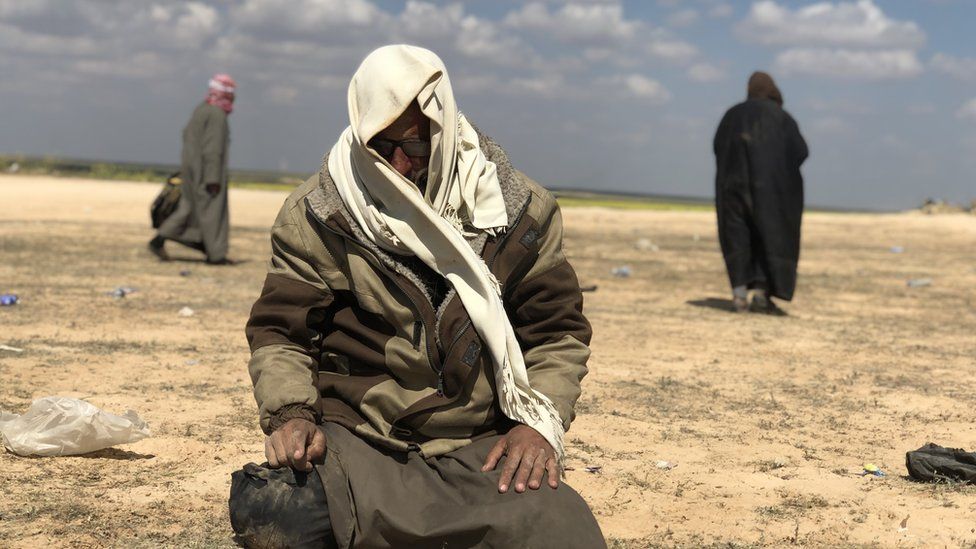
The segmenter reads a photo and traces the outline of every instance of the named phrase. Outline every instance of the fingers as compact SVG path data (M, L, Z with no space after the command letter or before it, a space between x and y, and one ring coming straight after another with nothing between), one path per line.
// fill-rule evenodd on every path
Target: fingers
M289 463L292 468L298 471L307 471L310 466L306 459L306 442L311 434L305 429L293 429L285 437L288 442L287 446Z
M541 485L542 479L546 469L546 465L548 461L548 456L545 449L540 449L531 469L531 473L528 478L528 487L533 490L537 490Z
M514 447L507 450L508 457L502 469L499 481L498 489L500 493L504 493L508 491L510 485L513 477L522 460L523 455L523 451L521 447Z
M523 453L514 481L515 491L520 494L525 491L529 480L532 474L536 462L543 456L539 455L545 451L537 448L531 448Z
M269 441L276 456L277 467L281 467L288 464L288 454L282 439L282 432L277 431L269 437Z
M558 487L560 474L560 469L555 456L550 456L546 462L546 467L548 480L548 484L552 489L556 489Z
M482 468L482 472L487 472L492 470L496 467L498 462L504 454L507 446L507 439L502 436L487 455L485 463Z
M306 453L307 460L311 463L320 459L324 456L326 448L326 438L323 431L315 426L312 431L312 432Z
M265 440L265 450L266 460L268 461L269 467L274 468L280 467L280 464L278 460L277 455L273 447L271 440L271 436L267 436Z

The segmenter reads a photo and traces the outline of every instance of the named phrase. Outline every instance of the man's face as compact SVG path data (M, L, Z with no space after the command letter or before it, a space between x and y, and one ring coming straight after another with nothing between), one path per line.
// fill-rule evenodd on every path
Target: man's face
M405 112L389 126L377 134L370 142L370 146L388 161L395 170L405 177L415 182L418 176L428 167L429 159L430 126L428 118L424 115L415 101ZM397 143L395 147L390 154L385 154L378 142L383 140ZM418 149L425 153L418 155Z

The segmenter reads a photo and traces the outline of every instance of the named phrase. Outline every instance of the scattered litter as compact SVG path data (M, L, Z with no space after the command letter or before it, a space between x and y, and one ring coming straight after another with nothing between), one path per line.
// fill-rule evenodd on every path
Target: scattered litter
M11 174L15 174L19 172L20 168L19 163L17 162L13 162L8 166L7 171L7 172Z
M599 286L595 285L591 285L589 286L584 286L580 288L581 293L582 292L595 292Z
M16 305L19 301L18 295L12 294L2 294L0 297L0 306L11 306Z
M0 344L0 351L7 351L17 353L21 353L25 350L24 349L11 346L3 344Z
M181 317L191 317L195 315L195 311L192 308L185 306L179 310L177 314Z
M869 475L877 477L882 477L886 476L884 472L876 465L871 463L867 463L863 465L863 470L860 476L867 476Z
M585 466L585 471L592 474L600 473L602 470L602 466Z
M184 361L184 365L189 366L195 366L200 364L200 361L196 359L189 359Z
M179 275L182 277L187 277L191 275L191 270L187 269L186 269L179 271Z
M659 251L659 247L650 240L645 238L641 238L636 241L635 245L635 249L642 251L650 251L655 252Z
M907 281L907 286L911 288L926 287L932 285L932 278L921 278L919 279L911 279Z
M907 524L910 517L910 515L907 515L901 522L899 526L898 531L901 533L907 532L908 528Z
M45 397L34 401L24 415L0 412L0 437L8 451L21 456L56 456L85 454L116 445L135 442L150 436L149 428L132 409L121 416L108 413L85 401L64 397Z
M136 288L125 286L121 286L116 288L107 294L119 299L124 298L138 291Z
M667 471L676 468L677 464L673 462L663 460L659 460L654 464L658 469Z
M890 252L892 253L899 254L903 253L906 249L902 246L894 246L890 248Z
M623 266L615 267L611 269L611 275L621 278L626 278L631 276L632 271L630 266Z

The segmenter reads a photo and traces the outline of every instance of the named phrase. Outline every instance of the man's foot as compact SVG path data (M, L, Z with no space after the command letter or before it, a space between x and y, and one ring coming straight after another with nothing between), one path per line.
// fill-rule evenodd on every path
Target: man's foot
M737 313L741 313L745 312L749 310L749 304L746 298L740 297L734 297L732 302L733 304L733 312Z
M749 310L752 312L776 316L786 316L786 312L777 306L766 294L756 292L753 297Z
M164 244L165 240L158 236L149 241L147 249L161 261L168 261L169 257L164 248Z

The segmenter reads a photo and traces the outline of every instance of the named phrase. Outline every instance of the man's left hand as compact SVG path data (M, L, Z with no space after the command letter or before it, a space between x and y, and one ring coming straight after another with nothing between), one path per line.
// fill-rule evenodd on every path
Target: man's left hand
M501 438L490 451L482 468L483 473L494 469L502 457L507 455L507 459L502 469L498 487L499 493L506 493L514 481L515 492L522 493L527 487L536 490L541 486L544 473L548 472L548 485L555 490L558 486L559 470L554 449L543 436L531 427L524 425L517 425Z

